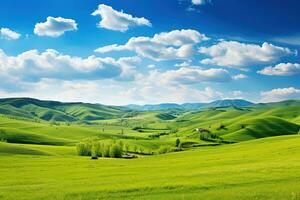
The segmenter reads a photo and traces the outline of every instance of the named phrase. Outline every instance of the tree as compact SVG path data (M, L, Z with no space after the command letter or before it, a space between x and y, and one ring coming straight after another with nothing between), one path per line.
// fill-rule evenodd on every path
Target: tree
M110 153L109 154L111 158L120 158L122 155L122 149L120 145L118 144L113 144L110 149Z
M180 139L178 138L177 138L175 143L175 147L178 147L180 143Z
M127 144L125 144L124 147L126 154L129 150L129 145Z
M102 147L102 157L110 157L110 151L111 145L109 144L104 144Z
M159 154L162 154L167 153L171 151L171 147L169 146L160 146L159 150L158 151Z
M92 144L89 142L85 142L87 143L80 142L82 143L77 144L77 151L78 155L83 156L91 156L92 152Z

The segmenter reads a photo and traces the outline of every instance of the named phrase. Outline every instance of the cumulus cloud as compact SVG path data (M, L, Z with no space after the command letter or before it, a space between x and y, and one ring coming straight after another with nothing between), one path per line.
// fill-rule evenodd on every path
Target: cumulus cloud
M35 26L34 31L35 34L39 36L43 36L58 37L62 35L67 31L72 31L77 30L77 23L72 19L68 19L60 17L57 17L57 18L49 16L46 21L46 22L37 23Z
M190 61L184 61L181 63L177 63L173 66L178 67L189 67L191 63Z
M256 65L271 63L277 61L284 56L296 54L298 52L294 52L288 48L279 47L265 42L261 45L240 43L236 41L221 41L213 46L207 47L201 47L198 51L211 57L199 61L203 64L210 64L222 66L230 67L243 70L248 70L249 67Z
M150 69L152 69L156 68L156 65L152 64L148 64L150 65L146 66Z
M162 85L159 83L153 83L143 78L144 81L128 82L129 85L120 83L113 80L70 80L48 79L42 79L38 82L34 82L22 83L24 90L11 92L5 91L1 89L2 85L0 85L0 95L3 97L7 97L28 96L36 98L72 102L77 101L84 102L101 103L109 105L124 105L134 103L144 104L147 103L153 103L172 102L176 103L193 102L206 102L218 99L223 98L223 93L216 91L210 87L206 87L202 89L197 89L184 85Z
M192 0L192 4L195 5L202 5L206 3L206 0Z
M35 82L43 78L51 78L68 80L85 79L92 80L110 78L132 79L134 66L139 62L139 58L133 57L124 57L117 60L109 57L103 58L92 56L85 58L61 54L61 53L53 49L49 49L43 52L39 52L36 50L32 50L24 52L16 56L7 56L4 51L0 49L0 73L19 78L23 80Z
M117 66L118 64L122 70L122 71L119 77L116 78L116 80L123 81L133 81L136 77L138 75L137 68L141 63L142 60L139 57L135 56L133 57L123 57L119 58L116 62Z
M115 86L111 81L103 80L69 80L51 79L45 78L35 82L23 82L19 84L25 87L21 90L15 91L6 91L0 88L0 95L3 97L21 97L28 96L34 98L49 100L53 100L67 102L82 102L97 103L101 102L107 104L120 104L119 100L121 96L118 93L119 87Z
M21 36L22 35L8 28L1 28L0 31L0 36L5 39L8 40L16 40L20 38Z
M189 67L182 67L182 68L175 70L171 70L164 72L160 72L156 70L151 71L150 74L149 78L155 80L153 79L157 79L157 81L168 83L178 83L187 85L192 84L194 84L206 82L226 82L231 81L231 77L227 70L221 69L217 69L213 68L209 69L204 69Z
M119 45L115 44L98 48L94 51L100 53L105 53L113 51L121 51L126 50L133 51L140 56L143 57L158 61L169 60L184 59L188 59L195 53L194 48L195 44L208 39L205 35L198 32L198 31L187 29L189 30L174 30L170 32L165 32L158 34L156 34L152 37L133 37L129 39L127 43L123 45Z
M257 72L260 74L266 75L283 76L290 76L295 75L300 73L300 64L296 63L281 63L274 66L275 67L271 66L267 67Z
M248 77L244 74L238 74L231 77L233 78L231 79L235 80L244 79Z
M300 90L293 87L288 87L290 88L279 88L268 91L261 92L261 97L262 97L261 101L264 102L273 102L285 100L290 99L299 99L300 97Z
M150 103L158 103L167 102L174 103L197 102L207 102L218 99L223 98L223 93L216 91L209 87L205 87L204 89L198 89L184 85L157 85L153 84L136 85L127 90L124 90L122 96L127 99L131 99L131 103L133 102L141 104Z
M98 27L99 27L111 30L124 32L128 30L130 27L137 26L151 26L151 22L147 19L143 17L142 18L134 17L132 15L124 13L123 11L117 11L115 10L111 7L104 4L100 4L97 10L96 10L91 14L94 16L100 15L101 17L101 21L99 22Z

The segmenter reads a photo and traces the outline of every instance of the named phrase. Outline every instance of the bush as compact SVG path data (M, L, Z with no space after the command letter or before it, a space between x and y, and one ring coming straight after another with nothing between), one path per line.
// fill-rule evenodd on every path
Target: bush
M77 154L80 156L91 156L92 152L92 144L89 142L85 143L81 142L82 143L77 144Z
M113 144L110 148L109 154L111 158L120 158L122 155L122 149L120 145L118 144Z
M103 144L102 153L102 157L110 157L110 151L111 145L109 144Z
M5 142L7 142L7 136L5 130L0 130L0 141Z
M161 146L158 151L159 154L163 154L167 153L171 151L171 147L169 146Z
M178 147L180 143L180 139L178 138L177 138L175 143L175 147Z
M102 156L102 147L101 149L102 146L100 142L95 142L93 143L92 154L93 156L100 157Z

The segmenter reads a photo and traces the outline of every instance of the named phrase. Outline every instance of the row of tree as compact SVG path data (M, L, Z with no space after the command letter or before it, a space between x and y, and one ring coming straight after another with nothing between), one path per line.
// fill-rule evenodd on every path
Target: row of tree
M78 144L77 145L77 151L78 155L83 156L102 157L121 158L123 154L123 144L120 142L108 142L90 141L85 141L87 142L82 142Z

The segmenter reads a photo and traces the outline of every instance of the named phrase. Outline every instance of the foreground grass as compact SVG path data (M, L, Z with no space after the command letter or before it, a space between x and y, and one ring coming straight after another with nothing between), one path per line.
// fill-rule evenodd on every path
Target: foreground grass
M281 136L229 145L199 148L195 150L140 158L131 160L117 159L106 159L92 160L88 158L69 155L62 156L32 155L0 154L0 199L300 199L300 136Z

